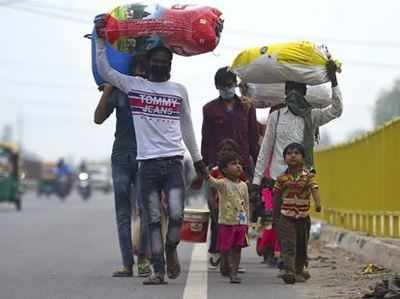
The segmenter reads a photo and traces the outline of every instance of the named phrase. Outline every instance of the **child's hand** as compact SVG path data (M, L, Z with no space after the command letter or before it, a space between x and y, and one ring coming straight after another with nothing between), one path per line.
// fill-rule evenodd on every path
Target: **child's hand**
M320 213L322 209L321 205L319 204L315 206L315 211L318 213Z
M204 179L202 176L198 176L192 180L190 187L194 190L199 190L202 186ZM208 180L208 177L207 178Z

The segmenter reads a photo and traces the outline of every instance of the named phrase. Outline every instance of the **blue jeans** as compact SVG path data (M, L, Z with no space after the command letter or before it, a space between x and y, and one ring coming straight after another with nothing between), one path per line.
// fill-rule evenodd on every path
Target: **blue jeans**
M140 162L139 174L139 178L141 185L142 198L144 207L148 216L150 235L150 243L152 255L152 264L156 273L165 274L164 246L161 234L160 211L160 194L162 190L165 194L168 208L168 227L166 239L166 247L175 249L180 241L180 232L183 219L184 199L184 184L182 159L174 157L173 158L144 160Z
M132 210L135 204L138 205L141 216L141 235L141 242L139 250L139 255L145 255L146 252L149 252L149 244L148 240L149 236L148 227L143 223L148 223L143 212L142 201L140 197L141 192L139 191L140 185L138 183L137 176L138 164L136 160L132 155L125 156L127 157L116 159L112 159L112 176L114 188L115 202L116 217L119 241L123 265L124 267L131 268L134 264L131 229L132 214ZM132 185L136 186L135 190L133 190ZM132 192L134 192L134 196L132 196ZM131 200L133 198L136 203Z

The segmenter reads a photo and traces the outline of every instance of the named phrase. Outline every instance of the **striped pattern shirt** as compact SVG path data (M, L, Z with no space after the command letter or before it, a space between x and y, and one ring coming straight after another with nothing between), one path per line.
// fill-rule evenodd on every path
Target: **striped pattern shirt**
M287 169L281 176L277 178L274 188L274 192L277 192L281 194L282 201L281 210L281 214L288 217L299 218L303 218L309 216L311 192L314 189L320 188L319 187L315 180L314 175L307 170L306 169L302 169L295 178Z

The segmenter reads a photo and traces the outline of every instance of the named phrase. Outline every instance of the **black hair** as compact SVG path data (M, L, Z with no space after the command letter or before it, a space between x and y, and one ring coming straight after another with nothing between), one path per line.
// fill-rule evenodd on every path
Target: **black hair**
M238 153L233 151L223 151L219 153L218 162L218 167L223 173L223 169L225 169L230 162L235 161L240 161L240 157Z
M305 155L305 149L303 145L299 143L292 143L288 145L287 145L284 150L283 153L283 157L286 157L287 152L290 150L298 150L301 154L304 159Z
M217 145L217 152L220 152L224 150L224 147L228 146L232 148L232 150L238 153L240 152L240 148L237 142L232 139L228 138L224 139Z
M306 95L307 90L307 86L306 84L292 81L289 81L285 82L285 93L287 94L293 89L299 92L303 95Z
M168 56L170 61L172 61L173 55L172 51L168 48L164 46L156 46L158 47L151 48L147 53L147 59L151 59L151 57L157 52L161 52L159 51L166 53Z
M237 83L237 78L236 74L231 71L229 67L226 66L219 69L216 71L214 79L215 85L217 88L221 86L225 86L228 81L229 83L229 79L232 79L235 84Z

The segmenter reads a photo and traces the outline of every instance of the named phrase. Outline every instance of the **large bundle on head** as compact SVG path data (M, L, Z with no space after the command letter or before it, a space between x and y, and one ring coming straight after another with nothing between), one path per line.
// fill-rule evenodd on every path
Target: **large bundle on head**
M164 45L168 47L177 54L185 56L191 56L213 51L218 44L223 22L221 18L222 13L218 10L214 8L205 6L185 5L175 5L168 9L157 4L152 10L149 6L134 4L119 7L113 10L108 16L104 30L105 35L107 40L112 43L119 43L121 39L125 42L125 39L142 39L153 38L160 39Z
M285 102L285 83L263 84L254 84L250 83L247 84L248 88L247 94L251 97L256 108L265 108L274 106ZM323 108L329 106L331 103L331 91L327 84L312 86L308 86L306 95L305 97L308 103L314 108Z
M106 40L106 51L111 66L124 74L130 74L131 66L137 56L142 54L154 47L162 45L171 49L174 53L185 56L191 56L213 51L219 42L223 26L222 13L217 9L205 6L185 5L176 5L169 8L165 8L159 5L129 4L116 7L107 15L105 28L103 29ZM92 68L96 83L100 84L103 81L97 71L95 56L95 44L93 41L92 46Z
M124 23L132 20L142 22L149 18L155 18L164 12L164 8L158 5L147 5L136 3L132 4L122 5L115 8L107 15L107 24L105 30L107 34L112 36L114 38L107 38L107 40L113 47L115 49L121 52L128 53L132 55L142 54L153 47L161 45L160 37L154 35L131 36L119 37L118 26L120 23Z
M329 79L327 74L325 65L330 58L330 54L325 46L318 46L311 42L307 41L298 41L300 42L277 43L254 48L247 49L237 55L231 67L234 72L244 81L250 83L260 83L264 84L273 83L282 83L288 81L293 81L310 85L316 85L326 83ZM340 62L335 61L340 70Z

